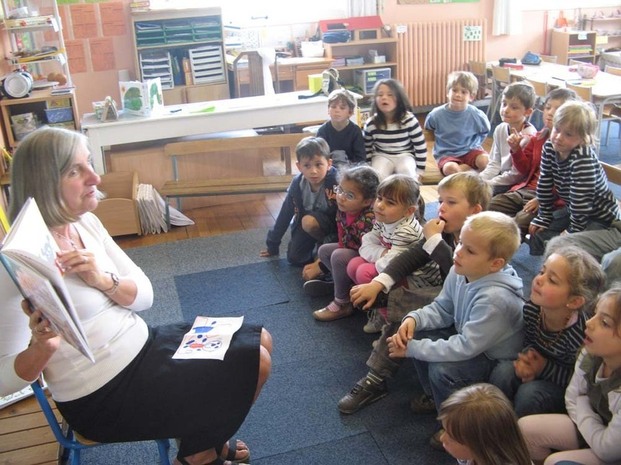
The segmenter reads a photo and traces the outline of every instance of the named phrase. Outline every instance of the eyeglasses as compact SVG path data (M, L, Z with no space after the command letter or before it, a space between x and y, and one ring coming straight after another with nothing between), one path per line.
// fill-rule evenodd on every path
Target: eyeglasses
M352 201L356 199L356 197L354 193L346 191L343 190L340 185L334 185L333 189L336 195L340 195L344 197L348 201Z

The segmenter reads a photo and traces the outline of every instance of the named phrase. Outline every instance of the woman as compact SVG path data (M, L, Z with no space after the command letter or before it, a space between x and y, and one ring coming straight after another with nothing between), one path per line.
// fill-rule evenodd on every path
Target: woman
M14 156L12 170L12 192L9 216L14 219L28 197L34 197L48 226L60 249L57 259L96 361L94 365L54 332L39 310L30 311L17 292L5 272L1 274L0 287L5 303L0 331L0 396L21 389L43 373L62 416L82 435L98 442L119 442L166 438L181 438L176 464L229 464L247 459L250 451L242 441L225 442L240 426L269 375L271 367L271 336L263 328L245 325L236 333L224 360L173 360L172 356L191 325L184 323L151 328L136 314L151 307L154 291L148 278L114 242L92 211L96 208L100 178L92 169L86 138L78 133L54 128L44 128L36 131L22 141Z

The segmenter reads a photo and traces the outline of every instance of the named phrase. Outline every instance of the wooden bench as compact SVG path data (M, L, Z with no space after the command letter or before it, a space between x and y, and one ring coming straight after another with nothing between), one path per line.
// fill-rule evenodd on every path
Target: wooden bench
M291 173L291 150L308 134L300 133L291 134L272 134L249 137L228 138L169 143L164 148L165 155L171 159L174 180L166 181L160 190L161 194L165 199L167 225L170 227L170 221L169 198L175 198L223 195L254 194L260 194L286 191L293 177ZM251 149L279 149L284 160L286 174L277 176L264 176L245 178L229 178L206 180L179 180L178 159L182 157L210 153L250 150Z

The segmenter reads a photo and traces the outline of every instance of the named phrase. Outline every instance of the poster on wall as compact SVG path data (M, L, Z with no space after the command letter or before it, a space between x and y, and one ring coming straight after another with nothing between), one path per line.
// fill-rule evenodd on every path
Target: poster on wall
M436 4L461 3L476 3L481 0L397 0L397 4L417 5Z

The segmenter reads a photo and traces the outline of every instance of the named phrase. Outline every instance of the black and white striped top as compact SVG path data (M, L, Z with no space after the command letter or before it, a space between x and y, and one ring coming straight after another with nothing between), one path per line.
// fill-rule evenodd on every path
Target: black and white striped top
M574 370L575 360L584 340L585 325L588 315L583 312L579 312L577 320L574 324L565 329L560 333L546 331L541 327L540 316L541 309L529 300L523 308L525 338L524 339L524 348L534 348L546 359L546 363L538 378L550 381L564 388L567 387Z
M386 128L378 128L375 123L375 118L371 117L365 124L363 131L364 138L367 155L367 159L370 159L374 153L381 153L387 155L397 155L405 153L409 153L414 156L418 170L424 170L426 164L427 148L423 131L417 119L411 112L407 112L400 123L388 124Z
M579 146L563 161L559 160L551 142L548 139L543 148L540 169L540 175L537 187L537 197L539 201L539 214L531 223L537 226L548 227L553 218L554 204L557 195L564 201L567 206L570 217L570 224L566 231L573 233L584 230L590 222L596 221L607 227L616 219L621 218L619 207L614 195L609 188L606 176L591 146Z

